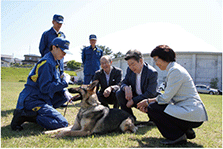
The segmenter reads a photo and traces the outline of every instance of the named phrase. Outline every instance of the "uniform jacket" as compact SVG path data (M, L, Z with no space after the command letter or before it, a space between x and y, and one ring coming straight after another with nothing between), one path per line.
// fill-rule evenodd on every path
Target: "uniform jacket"
M48 54L51 45L51 41L52 42L54 38L59 37L64 37L65 39L65 36L63 32L59 31L58 35L53 28L52 26L52 28L44 32L42 35L39 46L39 50L41 54L42 58L47 52Z
M185 120L195 122L199 122L208 120L207 114L203 103L202 102L191 77L185 68L175 62L171 62L167 67L167 85L165 89L165 93L164 94L160 94L156 99L159 105L160 104L168 104L168 105L164 111L166 113L174 117Z
M20 93L17 105L17 108L22 109L24 108L24 101L31 99L26 97L30 96L35 97L35 103L39 104L38 103L38 100L43 100L50 105L51 105L51 100L56 92L60 92L58 91L64 92L64 87L65 89L68 85L65 80L60 77L63 72L58 65L60 63L57 61L55 61L53 56L51 52L49 52L37 63L31 71L29 75L28 74L27 82L25 85L25 87L21 93Z
M121 90L125 91L124 90L124 87L130 85L132 89L133 95L133 100L135 105L142 100L148 98L153 98L157 96L158 95L157 88L157 80L158 74L155 68L146 63L144 63L144 64L141 76L141 89L142 93L141 95L137 95L136 90L136 75L128 66L127 71L127 72L125 77L121 84Z
M100 69L100 59L103 55L103 51L98 47L96 45L96 49L92 49L92 48L90 45L89 47L85 47L82 52L82 62L84 65L84 75L94 75L96 71Z
M110 86L112 86L112 91L115 92L121 87L119 86L121 81L122 75L122 70L119 68L112 66L112 69L110 75L109 81L109 85L107 85L107 83L105 73L103 69L96 71L95 76L94 74L94 79L92 80L99 80L98 87L98 89L100 84L101 89L100 87L100 92L102 92L103 93L106 88Z

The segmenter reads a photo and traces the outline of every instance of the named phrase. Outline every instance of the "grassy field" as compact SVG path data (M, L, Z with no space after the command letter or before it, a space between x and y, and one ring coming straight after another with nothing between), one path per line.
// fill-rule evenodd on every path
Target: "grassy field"
M155 126L150 126L142 127L134 134L125 134L116 132L103 135L93 135L86 137L67 137L60 139L51 138L48 136L41 133L44 129L38 125L33 123L25 123L23 126L24 130L19 132L11 130L10 125L11 120L13 115L13 110L15 109L18 97L24 86L24 81L28 75L30 69L19 68L2 68L1 71L1 147L4 148L73 148L133 148L138 147L168 147L161 144L160 145L160 141L164 139L161 135L158 130ZM194 129L196 133L196 138L192 140L188 140L188 143L183 145L173 146L174 147L190 147L195 148L199 147L208 148L222 148L222 96L218 95L210 95L200 94L201 97L206 107L208 113L209 121L204 123L201 127ZM65 116L69 123L73 125L79 106L79 102L75 102L75 107L71 103L67 110L66 116ZM143 113L136 109L134 109L134 113L139 121L147 121L148 119L147 115ZM64 108L60 108L57 110L63 114L65 109ZM73 87L71 84L69 87Z

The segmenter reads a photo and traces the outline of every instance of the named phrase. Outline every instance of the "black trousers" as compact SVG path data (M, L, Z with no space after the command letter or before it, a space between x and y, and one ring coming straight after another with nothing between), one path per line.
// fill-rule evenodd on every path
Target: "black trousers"
M179 119L169 115L164 112L165 108L166 108L167 104L163 105L160 105L156 102L152 103L150 103L148 107L148 113L147 113L150 119L151 120L155 123L161 134L166 138L170 140L175 140L184 135L187 130L193 128L199 127L204 122L192 122Z
M97 94L98 98L102 105L107 106L105 107L109 107L108 104L113 104L113 108L119 108L119 104L115 94L115 92L111 92L109 97L104 97L103 93L102 92L98 92Z
M126 105L128 101L125 97L125 92L120 89L116 92L116 96L118 100L119 104L121 107L121 109L127 112L133 116L136 121L136 118L133 113L132 109L127 107ZM133 107L136 107L137 103L134 103Z

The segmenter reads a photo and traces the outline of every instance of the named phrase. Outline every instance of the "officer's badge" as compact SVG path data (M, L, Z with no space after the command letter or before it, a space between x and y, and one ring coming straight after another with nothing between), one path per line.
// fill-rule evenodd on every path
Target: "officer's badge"
M61 16L57 17L60 19L65 19Z

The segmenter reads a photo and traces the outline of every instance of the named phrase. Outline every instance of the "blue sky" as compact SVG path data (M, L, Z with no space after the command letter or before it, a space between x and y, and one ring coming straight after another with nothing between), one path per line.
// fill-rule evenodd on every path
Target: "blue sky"
M72 60L81 61L81 53L80 49L85 45L89 45L88 38L90 34L96 34L98 38L97 44L109 47L112 51L125 53L130 49L137 49L144 53L150 53L152 49L161 44L167 44L176 51L207 51L222 52L222 1L216 0L76 0L64 1L24 0L19 1L1 0L1 54L8 54L21 59L24 59L23 55L28 54L35 54L39 55L39 43L42 33L52 27L52 18L54 14L60 14L64 16L65 22L61 29L65 34L70 43L70 49L74 55L66 55L65 60Z

